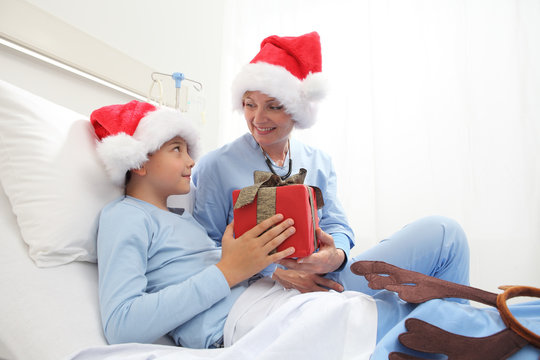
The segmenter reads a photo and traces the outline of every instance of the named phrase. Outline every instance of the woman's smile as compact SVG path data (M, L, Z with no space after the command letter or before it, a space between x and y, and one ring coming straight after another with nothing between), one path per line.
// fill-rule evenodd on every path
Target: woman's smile
M276 127L262 127L254 126L254 127L258 133L262 134L266 134L276 129Z

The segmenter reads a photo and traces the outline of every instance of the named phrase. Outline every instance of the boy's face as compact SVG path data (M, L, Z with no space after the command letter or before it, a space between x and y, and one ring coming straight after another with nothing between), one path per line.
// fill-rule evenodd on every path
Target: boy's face
M149 156L149 160L145 163L146 175L146 180L150 182L155 191L163 196L189 193L190 187L190 182L191 170L195 163L188 153L187 143L181 137L177 136L163 144L160 149Z

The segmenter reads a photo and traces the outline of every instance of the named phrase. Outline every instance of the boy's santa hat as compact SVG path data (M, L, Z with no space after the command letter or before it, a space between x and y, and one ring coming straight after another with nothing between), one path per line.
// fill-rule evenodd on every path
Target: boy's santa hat
M242 97L246 91L258 91L275 98L284 106L295 122L297 128L309 128L316 122L316 102L322 99L326 94L327 88L326 81L322 73L322 62L320 40L318 32L312 32L298 37L288 37L270 36L262 41L260 51L250 63L244 66L233 82L232 92L234 109L242 110Z
M163 144L176 136L180 136L186 141L190 156L196 158L198 151L198 132L189 120L179 111L164 107L158 108L151 104L134 100L126 104L105 106L92 112L90 120L99 141L97 145L97 152L104 163L107 171L113 182L118 185L124 185L125 177L128 170L140 168L148 159L147 155L157 151Z

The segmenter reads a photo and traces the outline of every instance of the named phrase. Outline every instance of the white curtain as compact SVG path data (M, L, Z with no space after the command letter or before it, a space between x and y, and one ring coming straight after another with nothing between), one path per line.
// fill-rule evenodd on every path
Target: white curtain
M460 221L470 240L472 284L490 289L507 282L540 286L540 107L540 0L396 0L306 1L276 0L272 1L228 0L225 15L220 122L221 144L232 140L247 130L243 117L231 111L230 87L234 74L257 53L261 39L269 35L298 35L315 30L322 36L323 69L330 81L331 92L320 108L318 121L312 129L295 131L293 136L325 150L332 155L338 175L340 197L356 235L356 253L372 245L414 219L431 214L445 215Z

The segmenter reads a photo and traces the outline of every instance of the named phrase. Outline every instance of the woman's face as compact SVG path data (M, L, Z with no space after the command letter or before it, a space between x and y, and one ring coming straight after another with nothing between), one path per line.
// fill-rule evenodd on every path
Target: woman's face
M250 91L245 93L243 100L244 115L249 129L255 139L264 150L268 152L270 148L281 151L284 150L290 135L294 127L294 122L291 116L285 110L284 106L279 103L276 99L268 96L258 91Z

